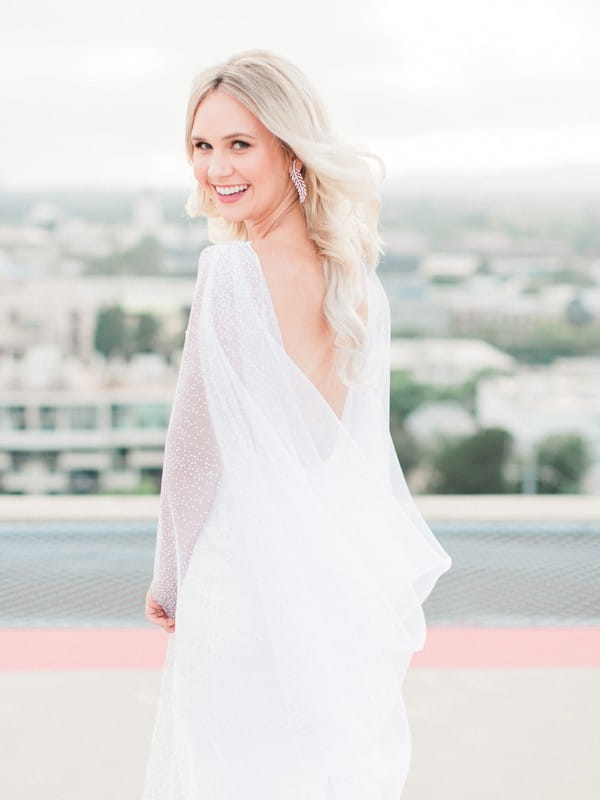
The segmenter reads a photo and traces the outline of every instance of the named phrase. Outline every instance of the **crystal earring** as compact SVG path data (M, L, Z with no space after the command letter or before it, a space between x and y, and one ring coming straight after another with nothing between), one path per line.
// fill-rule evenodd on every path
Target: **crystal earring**
M298 193L300 204L304 203L307 193L306 185L302 175L297 165L296 159L294 159L290 172L291 179Z

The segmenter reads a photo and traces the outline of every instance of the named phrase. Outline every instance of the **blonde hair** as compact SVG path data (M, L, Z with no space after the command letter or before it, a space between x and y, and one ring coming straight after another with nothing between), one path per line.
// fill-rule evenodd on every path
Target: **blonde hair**
M280 142L285 154L303 161L302 174L308 191L303 205L308 233L323 260L326 289L323 311L334 334L334 344L338 357L338 374L344 385L357 385L364 362L367 328L356 310L363 298L362 259L369 269L376 269L383 248L378 229L381 200L377 179L365 158L375 159L381 167L381 180L385 175L385 165L377 155L340 141L332 131L320 98L302 71L286 59L264 50L246 50L202 71L193 81L187 108L185 138L186 153L191 164L193 153L191 134L196 110L206 96L218 88L242 103ZM244 222L230 223L220 217L208 194L198 184L185 205L190 217L202 215L208 218L209 238L213 241L248 240Z

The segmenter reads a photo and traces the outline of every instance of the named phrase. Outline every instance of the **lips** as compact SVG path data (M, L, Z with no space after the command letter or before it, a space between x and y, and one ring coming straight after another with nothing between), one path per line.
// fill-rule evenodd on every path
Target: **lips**
M243 183L245 184L239 184L223 186L216 186L214 187L217 194L221 197L225 196L229 196L243 193L250 185Z
M244 196L250 185L248 184L231 184L233 185L221 186L218 187L213 185L213 187L218 198L218 202L222 204L228 204L235 203ZM226 193L221 194L218 190L220 189L221 191L226 190Z

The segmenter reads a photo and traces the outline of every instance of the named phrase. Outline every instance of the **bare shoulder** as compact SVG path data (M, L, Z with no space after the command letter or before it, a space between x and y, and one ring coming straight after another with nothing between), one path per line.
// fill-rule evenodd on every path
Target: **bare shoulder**
M282 241L266 239L252 243L252 247L260 260L265 272L269 273L276 272L286 278L291 279L298 277L306 279L313 275L323 275L322 259L313 243L303 243L299 244Z
M302 320L308 314L317 312L318 316L324 319L322 307L326 291L326 284L322 258L314 245L291 245L286 242L263 240L251 244L260 262L274 302L282 317L297 316ZM357 312L366 324L368 315L368 303L366 292Z

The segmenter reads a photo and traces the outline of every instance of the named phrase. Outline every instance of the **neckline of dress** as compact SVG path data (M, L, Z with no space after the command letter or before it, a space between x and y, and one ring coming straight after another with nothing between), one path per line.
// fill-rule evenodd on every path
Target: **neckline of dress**
M251 241L244 241L240 242L247 247L254 257L255 261L265 293L268 299L273 318L275 323L280 344L288 360L303 377L319 396L324 404L340 424L344 424L350 404L351 395L352 391L350 387L347 388L342 410L341 416L338 415L314 382L289 354L285 347L281 327L278 319L270 289L260 258L253 247Z

